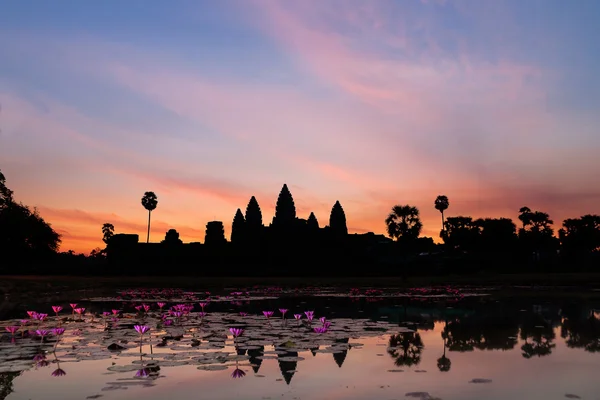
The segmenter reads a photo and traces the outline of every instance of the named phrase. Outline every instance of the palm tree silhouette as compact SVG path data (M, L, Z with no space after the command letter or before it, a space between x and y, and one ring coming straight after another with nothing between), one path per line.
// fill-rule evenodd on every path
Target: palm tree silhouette
M441 212L442 220L442 232L444 229L444 212L449 206L449 201L447 196L443 195L439 195L436 199L434 204L436 209Z
M110 223L104 223L102 227L103 239L103 240L107 245L110 240L114 234L114 225Z
M392 211L385 220L387 227L387 231L389 236L396 239L405 238L417 238L421 232L422 226L419 216L419 212L416 207L408 205L395 205L392 209Z
M158 201L157 198L156 194L154 192L148 191L150 192L145 192L144 195L141 200L141 203L146 210L148 210L149 214L148 219L148 224L147 243L149 243L151 212L155 209L156 209Z
M530 223L531 225L531 218L532 212L530 208L525 206L525 207L520 208L519 212L519 216L518 217L520 221L521 219L523 229L525 229Z

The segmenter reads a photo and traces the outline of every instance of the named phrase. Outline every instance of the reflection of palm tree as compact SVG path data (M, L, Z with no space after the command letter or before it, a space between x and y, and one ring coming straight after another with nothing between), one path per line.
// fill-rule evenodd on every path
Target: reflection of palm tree
M406 332L390 336L388 353L395 359L395 366L407 366L419 365L421 358L421 354L424 346L419 333L415 332Z
M447 359L445 352L446 352L446 342L447 341L443 340L444 346L443 351L443 355L437 361L437 365L438 369L442 372L447 372L450 370L451 366L451 361L448 357Z
M155 209L156 209L158 201L157 202L157 197L155 193L150 191L151 192L145 192L143 198L142 196L141 202L144 208L149 211L148 224L147 243L149 243L150 228L151 212Z

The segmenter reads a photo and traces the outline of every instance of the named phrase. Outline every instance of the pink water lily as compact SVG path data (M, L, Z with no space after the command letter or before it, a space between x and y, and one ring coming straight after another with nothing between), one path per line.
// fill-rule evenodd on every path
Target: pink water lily
M160 310L162 311L162 308L165 307L166 303L162 302L158 302L157 305L158 305Z
M239 337L240 336L244 333L244 329L240 328L229 328L229 330L235 338Z
M319 319L322 324L325 324L326 320L326 317L322 317Z
M208 304L208 302L200 302L199 304L202 310L204 311L204 309Z
M77 308L73 310L78 314L81 315L85 313L86 308L81 307L83 308Z
M13 337L17 331L21 327L15 326L6 326L5 328Z
M151 329L147 326L143 325L135 325L134 328L140 335L143 335Z
M58 318L58 313L63 310L62 306L56 305L57 306L52 306L52 308Z
M35 318L36 319L43 322L48 316L48 314L40 313L36 315Z
M297 320L300 320L302 318L302 314L294 314L294 318Z
M27 311L28 316L33 319L36 319L36 317L38 313L35 311Z
M279 308L279 310L282 315L284 319L285 317L285 315L288 311L288 309L281 308L280 310Z
M112 309L112 314L114 315L118 315L120 312L120 310L114 309Z
M274 312L272 311L263 311L263 313L267 319L268 319L274 315Z
M59 336L65 333L65 328L55 328L53 329L52 330L52 334L55 336Z
M314 317L314 311L305 311L304 313L309 321L312 321Z
M327 327L315 327L314 330L314 332L319 333L319 334L326 333L328 329Z
M145 304L142 305L142 306L145 312L148 312L150 310L150 306Z
M243 317L247 316L248 315L247 312L245 312L241 311L240 313L239 311L239 315Z

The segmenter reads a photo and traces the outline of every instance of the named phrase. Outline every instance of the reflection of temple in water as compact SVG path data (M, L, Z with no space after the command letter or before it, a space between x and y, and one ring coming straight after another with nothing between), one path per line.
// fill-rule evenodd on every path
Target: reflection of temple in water
M292 352L286 351L286 353L278 355L278 362L281 373L286 383L289 385L297 367L297 361L285 360L286 357L298 357L298 352Z
M257 357L264 356L264 346L254 346L260 348L242 349L236 346L236 353L239 355L249 355L249 362L251 365L254 373L258 373L261 366L263 360Z
M349 349L343 348L345 349L339 351L332 354L335 361L339 368L341 368L347 356L348 350ZM337 339L336 338L335 343L343 343L347 344L349 342L349 338L343 338L341 339Z

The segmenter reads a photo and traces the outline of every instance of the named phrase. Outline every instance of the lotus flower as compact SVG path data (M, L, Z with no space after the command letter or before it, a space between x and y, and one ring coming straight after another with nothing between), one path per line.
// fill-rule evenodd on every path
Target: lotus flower
M245 312L241 311L240 313L239 311L240 316L244 317L248 315L247 312Z
M36 319L43 322L43 321L47 318L48 314L40 313L36 315L35 318Z
M326 321L326 317L322 317L319 319L322 324L324 325Z
M150 310L150 306L145 304L142 305L142 306L144 310L146 313Z
M296 320L300 320L302 316L302 314L294 314L294 317Z
M273 316L274 312L272 311L263 311L263 313L267 319L268 319Z
M140 305L133 307L136 309L134 310L141 311L142 309L142 305Z
M158 305L160 310L162 311L163 307L167 304L163 302L158 302L157 305Z
M114 315L118 315L120 312L120 310L114 309L112 309L112 314Z
M235 338L239 337L240 336L244 333L244 329L240 328L229 328L229 330Z
M18 331L19 327L17 326L8 326L4 328L8 331L13 337L17 331Z
M164 320L164 324L165 326L169 326L173 324L173 321L169 319L165 319L167 320Z
M232 372L231 377L235 379L238 378L243 378L246 374L244 371L238 368L237 368Z
M306 316L309 321L312 321L314 317L314 311L306 311L304 312Z
M200 302L199 304L202 310L204 311L204 309L208 304L208 302Z
M51 376L55 377L59 377L67 375L66 374L66 372L59 367L51 373Z
M81 315L85 313L86 308L77 308L73 310L78 314Z
M64 328L56 328L52 329L52 334L55 336L60 336L64 334L65 330Z
M35 319L36 319L36 317L38 313L35 311L27 311L27 315L28 314L30 318Z
M105 318L110 316L111 314L110 312L106 311L101 314L105 317Z
M62 306L56 305L57 306L52 306L52 308L58 318L58 313L63 309Z
M327 332L328 328L326 327L315 327L314 330L315 332L320 334L325 333Z
M147 326L143 325L135 325L134 328L140 335L142 335L149 331L151 329Z
M198 315L202 318L206 316L207 314L206 312L202 311L203 312L199 312Z

